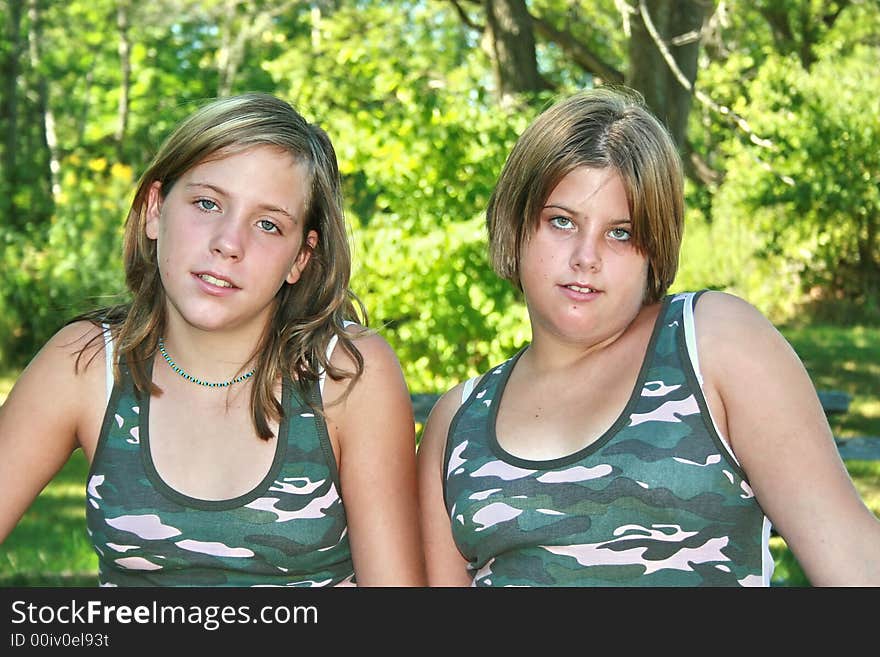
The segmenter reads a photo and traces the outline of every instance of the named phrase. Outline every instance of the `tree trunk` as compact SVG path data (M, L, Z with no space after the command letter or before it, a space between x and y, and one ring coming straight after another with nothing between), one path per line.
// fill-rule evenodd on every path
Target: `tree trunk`
M532 22L524 0L484 0L488 31L494 55L493 60L499 96L502 102L521 92L534 92L543 88L543 82L538 70Z
M45 162L45 182L54 203L60 193L60 185L59 178L60 166L57 148L57 138L55 132L55 123L49 100L49 88L47 78L43 68L42 55L43 51L42 42L42 27L41 0L28 0L28 16L29 20L28 37L29 51L37 93L37 114L42 117L41 128L39 132L39 147L45 153L45 157L37 157L33 160L42 166Z
M535 29L535 33L556 44L567 56L573 62L585 71L590 73L598 83L623 84L624 80L624 74L604 61L569 32L556 29L551 23L533 15L532 20Z
M648 105L668 127L676 143L683 153L689 113L692 102L700 43L699 35L709 4L700 0L635 0L635 11L631 21L631 36L629 44L630 66L626 83L643 94Z
M17 159L18 145L17 140L18 124L18 83L22 46L20 33L23 4L22 0L7 0L8 12L6 30L9 45L7 55L3 64L3 83L2 116L6 122L4 140L2 183L0 187L0 216L7 221L13 221L18 215L13 201L17 184Z
M236 32L234 25L235 10L238 0L228 0L224 3L223 15L218 17L220 36L220 41L217 52L217 70L218 74L217 91L218 96L226 96L231 88L230 71L234 38L233 33Z
M851 0L838 0L833 3L821 3L812 7L805 3L793 9L785 3L761 3L756 9L766 20L772 32L777 49L782 53L796 53L805 70L809 70L818 59L814 49L820 42L825 30L831 29L843 10L852 4Z
M117 115L117 126L114 138L117 154L117 161L126 162L123 149L129 116L129 106L131 79L131 47L129 33L129 0L120 0L117 4L117 16L118 50L121 72L121 81L120 96Z

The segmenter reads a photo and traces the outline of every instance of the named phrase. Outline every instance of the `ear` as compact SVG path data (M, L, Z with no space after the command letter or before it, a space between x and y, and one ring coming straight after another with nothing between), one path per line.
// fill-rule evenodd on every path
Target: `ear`
M314 230L310 230L306 236L298 254L285 280L288 284L294 284L299 280L318 242L318 233Z
M153 181L150 185L147 195L146 204L146 214L145 231L148 238L154 240L158 238L159 230L159 222L163 200L161 190L161 183L158 181Z

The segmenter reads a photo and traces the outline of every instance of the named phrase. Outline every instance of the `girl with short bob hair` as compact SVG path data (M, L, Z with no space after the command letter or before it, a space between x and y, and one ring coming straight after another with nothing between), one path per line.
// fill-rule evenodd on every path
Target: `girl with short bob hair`
M577 167L612 168L618 171L631 206L632 241L649 260L649 273L646 302L653 303L662 298L675 278L684 225L683 181L680 159L674 145L657 119L645 109L633 90L600 87L571 97L551 107L526 128L511 153L490 199L487 214L490 258L495 272L521 289L519 278L519 252L535 228L543 202L560 180Z
M532 340L509 359L446 393L431 411L419 449L420 509L430 585L517 586L769 586L774 562L769 550L771 519L814 585L880 585L880 522L862 502L840 458L812 382L794 351L760 312L737 296L713 291L667 293L676 273L683 224L682 169L672 139L632 90L601 88L574 94L542 113L520 137L503 169L487 210L491 258L496 271L521 289L531 322Z

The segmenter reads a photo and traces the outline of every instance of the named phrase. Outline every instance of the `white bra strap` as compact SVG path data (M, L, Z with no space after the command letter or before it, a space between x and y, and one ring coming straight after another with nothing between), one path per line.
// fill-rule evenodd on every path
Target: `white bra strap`
M694 301L695 295L689 292L684 299L683 314L683 320L686 344L694 372L701 387L703 383L703 377L700 368L698 353L696 344L696 340L694 318Z
M334 349L338 341L338 335L334 334L328 343L326 354L325 353L328 363L330 359ZM322 368L319 375L319 388L322 395L323 395L323 390L326 378L326 371Z
M109 403L114 384L113 368L114 360L113 362L114 354L112 335L109 325L103 322L102 327L104 336L105 354L105 371L106 398Z
M329 341L327 347L325 354L327 361L329 362L338 340L338 335L334 334ZM320 392L323 396L323 390L326 377L326 371L322 369L319 375L319 386ZM356 323L347 320L343 322L343 328L345 328Z
M701 389L703 388L704 382L703 376L701 372L698 352L697 347L695 323L694 316L694 302L696 297L696 293L688 293L684 299L683 314L683 325L685 336L685 340L689 358L691 362L692 368ZM710 417L714 429L732 459L738 464L740 464L733 450L727 437L719 428L714 416L708 411L709 419Z

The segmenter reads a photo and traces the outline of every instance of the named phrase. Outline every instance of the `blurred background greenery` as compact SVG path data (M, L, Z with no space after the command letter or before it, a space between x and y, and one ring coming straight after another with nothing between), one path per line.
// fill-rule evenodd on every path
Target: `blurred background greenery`
M877 322L880 318L880 78L880 5L874 0L219 0L67 0L0 0L0 370L9 384L49 336L76 312L125 299L120 259L122 226L136 179L173 125L212 96L255 90L276 93L327 130L339 152L355 258L353 287L399 356L412 392L439 392L509 356L529 338L522 299L488 268L482 212L509 149L524 126L554 99L575 89L621 82L637 88L670 129L686 162L688 214L677 290L711 288L742 295L770 317L796 346L818 387L846 388L855 396L850 412L833 427L838 435L880 435ZM12 537L0 550L0 574L19 567L8 558ZM50 513L79 514L83 509L59 503ZM72 482L86 474L75 460L70 463ZM87 567L69 560L71 573ZM74 541L87 545L83 528Z

